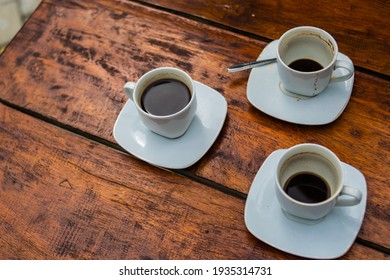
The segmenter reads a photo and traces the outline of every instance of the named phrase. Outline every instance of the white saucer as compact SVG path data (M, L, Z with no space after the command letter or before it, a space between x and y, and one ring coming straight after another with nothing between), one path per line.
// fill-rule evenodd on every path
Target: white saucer
M192 165L202 157L213 144L222 129L227 113L227 103L224 97L219 93L213 89L199 82L195 82L198 104L196 114L189 128L183 136L175 139L169 139L154 133L147 129L140 120L134 104L131 100L128 100L119 115L114 126L113 135L118 144L134 156L154 165L167 168L176 169L185 168Z
M309 125L321 125L329 123L337 119L341 114L345 108L351 96L354 80L354 76L347 81L330 84L325 90L318 95L310 98L298 97L298 95L289 95L281 91L279 83L280 82L277 70L277 64L273 63L262 67L253 68L248 79L247 92L247 97L252 105L261 111L276 118L293 123ZM276 57L276 52L278 44L278 39L267 45L257 60ZM352 62L345 54L338 53L338 59ZM345 71L344 69L337 69L334 75L339 75Z
M347 252L353 243L359 231L362 224L366 206L367 194L366 182L362 173L348 164L342 163L345 180L344 184L356 187L361 191L363 196L361 203L355 206L347 207L336 207L320 222L314 225L297 222L287 218L277 201L274 189L274 169L277 162L285 150L277 150L270 155L263 164L257 174L253 182L248 195L245 208L245 222L248 229L254 236L266 243L280 250L302 257L316 259L332 259L340 257Z

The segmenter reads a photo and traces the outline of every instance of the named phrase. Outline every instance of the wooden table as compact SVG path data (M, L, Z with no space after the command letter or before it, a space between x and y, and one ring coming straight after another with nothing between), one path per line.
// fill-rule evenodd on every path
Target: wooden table
M306 142L318 143L332 149L341 160L357 168L365 175L368 191L366 214L357 239L342 259L389 259L390 238L390 129L390 31L389 27L390 2L382 1L253 1L152 1L66 1L44 0L0 57L0 259L296 259L300 257L278 250L255 238L244 224L244 209L247 195L254 177L265 160L273 151ZM144 73L159 66L173 66L187 71L194 79L215 89L227 99L228 113L221 133L207 154L188 169L168 170L150 165L125 152L114 140L113 126L127 99L122 90L124 82L138 79ZM309 126L289 123L266 115L251 105L245 95L249 72L227 73L226 67L240 62L255 60L267 44L289 29L301 25L313 25L327 30L339 42L339 49L353 60L356 72L352 96L345 110L337 120L327 125Z

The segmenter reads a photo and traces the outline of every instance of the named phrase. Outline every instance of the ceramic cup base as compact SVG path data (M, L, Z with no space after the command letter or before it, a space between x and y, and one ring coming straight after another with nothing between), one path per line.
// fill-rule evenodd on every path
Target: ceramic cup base
M316 96L310 96L302 95L295 93L291 92L286 89L281 81L279 81L279 87L282 93L287 96L291 97L295 99L303 100L310 99Z
M302 217L298 217L291 214L282 209L282 210L284 214L288 219L293 221L296 222L303 224L310 225L315 225L321 222L325 219L326 216L323 217L318 219L313 220L301 218Z

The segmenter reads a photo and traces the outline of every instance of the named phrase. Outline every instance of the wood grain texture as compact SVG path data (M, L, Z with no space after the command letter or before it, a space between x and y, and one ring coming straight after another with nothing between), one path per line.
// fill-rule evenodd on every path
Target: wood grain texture
M130 2L84 1L45 1L5 51L0 58L0 99L76 129L113 142L112 129L116 118L126 99L121 89L126 80L135 80L147 71L160 66L174 66L186 70L193 78L214 88L223 94L228 102L228 116L221 134L212 148L200 162L189 169L194 174L246 194L257 171L268 155L276 149L285 148L304 142L312 142L322 144L333 150L342 160L360 169L367 178L369 200L365 220L359 237L389 248L390 242L387 237L390 230L389 183L390 143L389 138L390 84L388 80L357 71L352 97L345 111L338 120L329 125L310 127L290 124L270 117L258 111L246 100L246 85L248 73L226 73L226 66L242 61L255 59L264 47L265 43L232 33L201 23Z
M0 259L184 259L214 259L293 258L258 241L246 230L243 218L244 201L240 200L171 173L135 160L128 156L101 145L35 119L29 116L0 105L0 137L2 144L0 151L0 221ZM351 250L350 257L359 259L361 249L375 258L382 256L358 245L356 255ZM226 246L227 239L231 245Z
M279 251L255 239L247 230L244 223L244 201L168 172L135 160L129 156L23 114L0 104L0 138L2 143L0 153L0 259L293 259L297 257ZM381 259L387 257L380 253L356 243L342 259Z
M319 1L304 0L298 1L291 0L277 1L270 0L254 1L227 0L207 1L181 1L159 0L140 0L136 2L143 2L196 16L247 32L255 34L273 40L277 39L286 31L294 27L307 25L319 27L331 33L338 43L340 51L347 55L353 60L354 64L383 74L390 75L390 30L387 26L390 26L390 2L381 0L367 1L362 0L340 1L323 0Z

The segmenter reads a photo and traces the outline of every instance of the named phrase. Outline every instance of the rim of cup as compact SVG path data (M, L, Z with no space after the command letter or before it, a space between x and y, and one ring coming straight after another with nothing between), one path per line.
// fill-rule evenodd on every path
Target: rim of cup
M275 177L277 181L277 186L281 191L282 195L290 201L302 206L311 207L316 207L328 203L332 200L337 199L343 187L343 174L341 166L341 162L337 156L329 149L325 147L318 144L308 143L302 143L288 148L279 160L277 167L275 171ZM283 166L289 159L298 154L303 154L306 153L315 154L320 156L329 162L334 167L337 172L337 180L336 184L338 188L335 192L331 186L331 193L330 197L323 201L315 203L308 203L302 202L291 197L286 193L283 187L280 183L279 178L280 171ZM312 151L303 151L299 153L295 150L294 154L290 154L292 149L297 150L304 148L308 148ZM337 166L336 166L327 158L322 154L326 153L330 158L336 162ZM324 153L320 153L316 150L320 149Z
M300 26L291 29L285 32L279 39L279 44L277 50L277 57L279 61L282 65L290 70L295 73L306 75L310 75L314 73L318 73L326 70L333 66L337 58L338 50L338 46L336 41L331 34L324 30L320 28L311 26ZM290 34L299 31L304 31L304 30L308 31L308 35L315 35L319 33L327 38L320 37L321 41L322 40L332 49L333 57L330 63L321 69L316 71L307 72L295 70L287 65L280 56L279 50L281 47L280 41L287 39L285 38L292 35ZM313 33L314 30L317 33ZM309 31L312 31L311 34Z
M139 90L138 88L144 80L148 78L151 74L155 74L155 72L166 72L170 71L171 73L175 72L180 74L178 75L183 75L190 83L190 85L180 79L176 79L171 77L165 77L177 80L185 84L189 89L191 94L191 98L184 108L172 114L166 115L155 115L151 113L146 112L140 105L140 98L147 86L146 86L138 96L139 98L135 99L134 98L134 102L139 111L144 115L150 118L159 119L164 119L174 117L180 114L184 111L187 110L190 105L195 97L195 86L193 80L189 75L189 74L182 70L177 68L171 67L160 67L149 71L143 75L136 83L134 89L134 93ZM155 79L148 83L148 85L153 82L160 79Z

